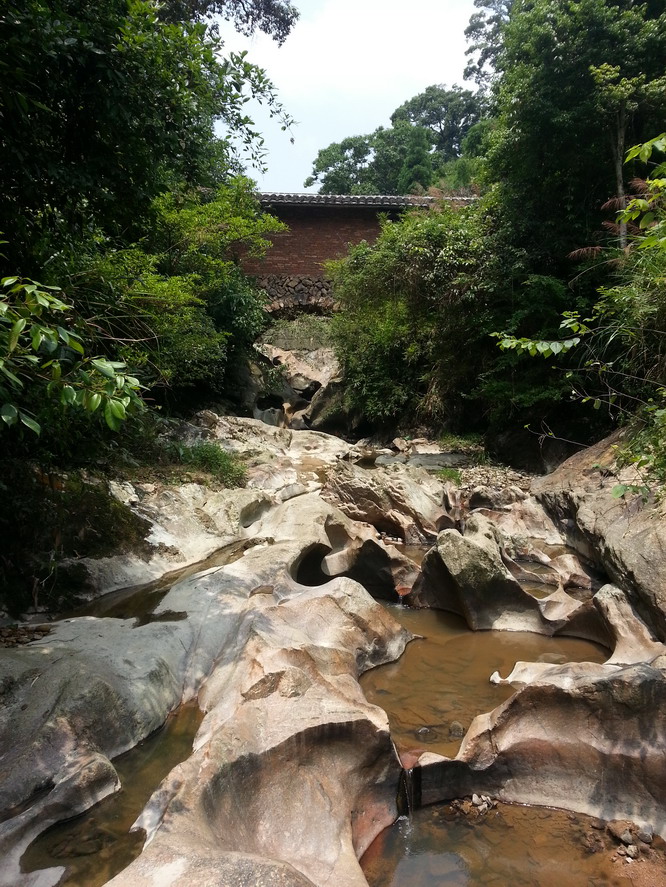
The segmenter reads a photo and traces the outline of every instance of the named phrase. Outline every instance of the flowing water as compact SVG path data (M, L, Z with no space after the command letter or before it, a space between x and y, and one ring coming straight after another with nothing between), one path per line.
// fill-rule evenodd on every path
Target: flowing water
M604 662L609 653L593 642L567 637L550 638L529 632L470 631L461 617L437 610L411 610L398 605L389 605L392 614L411 632L424 638L410 643L398 662L373 669L362 676L360 683L368 700L387 711L394 741L399 750L422 748L448 756L456 756L463 735L476 715L492 710L515 691L511 686L490 684L489 677L496 670L505 678L518 660L558 663L569 661Z
M121 781L120 791L102 800L87 812L71 820L54 825L37 838L28 848L21 861L22 870L27 872L58 866L67 866L67 873L58 885L69 887L99 887L131 863L141 852L145 835L142 831L130 833L130 828L154 791L165 776L191 753L193 740L204 715L194 703L182 706L168 718L164 727L113 762Z

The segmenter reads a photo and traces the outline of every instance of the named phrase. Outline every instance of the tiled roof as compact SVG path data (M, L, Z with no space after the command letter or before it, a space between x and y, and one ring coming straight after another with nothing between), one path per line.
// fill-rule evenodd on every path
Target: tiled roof
M338 195L303 193L262 192L258 195L262 205L266 206L275 205L316 205L339 206L383 206L387 207L430 206L436 202L437 198L427 196L369 195ZM461 198L465 200L469 198Z

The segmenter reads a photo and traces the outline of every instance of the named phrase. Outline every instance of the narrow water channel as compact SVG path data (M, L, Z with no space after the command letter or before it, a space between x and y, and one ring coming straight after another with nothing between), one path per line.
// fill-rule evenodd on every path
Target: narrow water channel
M399 661L371 670L362 676L360 683L368 700L387 711L393 740L400 751L421 748L451 757L457 755L463 735L476 715L491 710L511 696L514 690L511 686L490 684L489 677L496 669L505 678L518 660L558 663L569 661L604 662L609 652L589 641L564 637L550 638L529 632L470 631L462 618L454 614L433 610L413 610L397 605L387 605L395 617L414 634L423 636L424 640L412 641Z
M71 820L54 825L37 838L28 848L21 861L22 870L26 872L58 866L67 866L67 873L59 883L59 887L100 887L128 865L140 854L145 836L142 831L130 833L130 828L163 778L191 753L193 740L204 715L193 702L182 706L168 718L164 727L113 762L121 781L121 791L102 800L87 812Z

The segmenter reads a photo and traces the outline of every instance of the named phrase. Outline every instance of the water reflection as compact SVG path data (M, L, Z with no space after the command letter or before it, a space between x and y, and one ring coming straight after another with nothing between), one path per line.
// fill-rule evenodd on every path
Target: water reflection
M388 714L392 736L399 750L421 747L448 756L456 756L462 737L477 714L489 711L511 696L514 690L511 686L490 684L489 677L497 669L505 678L518 660L558 663L569 661L603 662L609 653L592 642L573 638L551 638L527 632L470 631L462 618L453 614L432 610L411 610L397 605L389 606L393 615L410 631L427 639L412 642L399 661L368 671L361 679L361 685L369 701L382 707Z
M417 810L411 820L401 819L379 835L360 862L370 887L508 887L631 887L635 883L631 876L633 871L622 858L614 857L614 848L608 840L601 849L591 850L592 839L603 843L603 832L596 831L590 818L550 809L504 805L475 820L444 805ZM649 878L644 883L655 887L665 881L651 880L655 870L646 866L642 873Z
M141 852L145 836L142 831L130 834L129 830L155 789L170 770L190 754L194 737L204 715L195 704L187 704L169 717L165 726L130 751L113 761L123 786L119 792L104 799L80 817L52 826L29 846L21 861L22 870L27 872L58 866L67 866L67 873L59 883L60 887L100 887L133 861Z

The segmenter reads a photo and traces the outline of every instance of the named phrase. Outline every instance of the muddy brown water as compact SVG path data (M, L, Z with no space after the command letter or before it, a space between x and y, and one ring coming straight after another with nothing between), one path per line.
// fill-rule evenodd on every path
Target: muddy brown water
M130 832L130 828L163 778L191 753L193 740L204 715L195 703L182 706L168 718L164 727L113 762L121 781L121 790L102 800L87 812L71 820L57 824L48 829L29 846L21 860L22 870L26 872L59 866L67 866L67 872L58 883L60 887L100 887L132 862L141 852L145 836L144 831Z
M381 833L360 861L370 887L588 887L659 887L666 884L665 842L658 839L637 863L627 863L598 822L586 816L553 809L500 804L484 816L467 815L444 804L419 809ZM456 755L462 739L451 735L451 725L467 729L475 715L492 710L515 691L511 686L490 684L488 677L497 669L505 678L517 660L560 662L569 661L604 662L609 652L592 643L574 638L551 638L524 632L471 632L459 616L432 610L410 610L398 605L387 605L395 617L412 632L426 637L410 643L399 662L373 669L360 679L367 698L387 711L393 737L400 752L419 747L450 756Z
M551 638L527 632L470 631L462 618L450 613L433 610L414 610L388 603L388 608L403 626L425 639L411 642L402 657L396 662L373 669L362 676L360 682L367 699L387 712L394 741L399 750L421 748L448 756L455 756L461 744L461 727L466 731L476 715L489 711L510 697L515 690L511 686L490 684L489 677L495 670L506 678L517 660L559 663L570 661L604 662L610 653L594 643L576 638Z
M447 804L427 807L415 812L410 820L403 818L380 834L360 861L370 887L640 887L662 887L666 882L666 870L663 841L656 838L652 849L645 848L641 859L633 864L618 856L611 838L593 826L599 824L588 817L552 809L501 804L479 819L453 811Z

